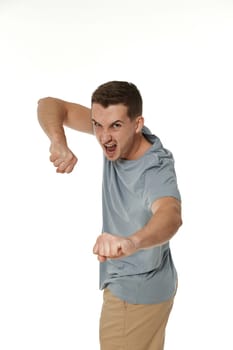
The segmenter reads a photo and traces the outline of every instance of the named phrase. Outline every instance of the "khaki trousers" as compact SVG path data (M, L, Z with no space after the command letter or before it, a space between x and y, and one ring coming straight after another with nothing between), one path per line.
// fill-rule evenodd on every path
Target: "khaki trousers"
M158 304L130 304L121 300L113 295L108 289L105 289L104 294L104 298L100 320L100 342L101 350L164 350L165 330L171 309L173 305L174 297L168 301Z

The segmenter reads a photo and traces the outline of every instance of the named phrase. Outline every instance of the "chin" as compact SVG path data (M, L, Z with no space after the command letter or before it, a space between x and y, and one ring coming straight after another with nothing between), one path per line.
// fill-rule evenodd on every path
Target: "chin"
M110 161L115 161L121 158L120 157L119 155L110 155L106 153L105 152L105 157Z

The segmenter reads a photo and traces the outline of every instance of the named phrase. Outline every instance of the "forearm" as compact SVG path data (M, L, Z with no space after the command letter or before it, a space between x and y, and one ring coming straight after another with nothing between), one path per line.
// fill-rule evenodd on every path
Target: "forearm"
M129 237L134 243L137 250L144 249L164 244L170 240L178 230L182 223L181 217L179 209L175 207L163 209L157 211L143 228L135 233Z
M169 241L172 237L177 231L181 224L181 217L179 207L175 205L174 207L163 209L157 210L156 212L149 221L143 228L132 235L128 237L121 237L105 232L98 237L93 249L94 254L97 254L100 262L103 262L107 260L107 258L120 258L124 256L128 256L133 254L140 250L149 248L161 245Z
M67 145L64 129L64 125L66 117L66 110L63 104L59 99L51 98L43 98L38 101L38 106L37 110L38 120L42 128L46 134L49 138L51 142L57 142L64 145Z

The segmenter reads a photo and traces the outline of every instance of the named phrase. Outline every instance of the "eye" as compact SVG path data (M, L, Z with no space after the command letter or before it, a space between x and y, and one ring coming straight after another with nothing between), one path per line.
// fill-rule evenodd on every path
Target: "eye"
M114 123L113 126L114 129L117 129L121 127L122 126L121 123Z
M95 128L102 126L97 122L93 120L92 123Z

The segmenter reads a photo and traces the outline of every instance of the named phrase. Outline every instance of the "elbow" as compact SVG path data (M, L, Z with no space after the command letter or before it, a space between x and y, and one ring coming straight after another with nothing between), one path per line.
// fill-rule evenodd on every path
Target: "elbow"
M175 231L176 233L182 225L183 223L181 215L177 215L174 225Z
M176 234L182 225L183 223L181 216L178 216L173 224L173 232L171 236L171 238Z
M57 109L55 101L57 99L50 97L42 97L44 98L40 98L37 103L37 116L39 123L43 122L44 119L47 119L47 115L52 113L51 112L51 111L53 112Z
M61 114L66 115L66 109L64 103L65 102L61 100L53 97L43 97L38 100L37 108L38 116L40 116L40 114L58 114L63 113Z
M44 98L40 98L37 103L37 109L38 113L42 111L44 111L45 108L47 108L47 106L51 105L52 98L50 97L42 97Z
M163 233L161 233L160 237L156 236L158 237L158 242L161 243L162 241L162 243L170 241L177 233L179 229L182 225L183 224L182 219L180 216L176 216L178 217L173 217L173 220L171 221L170 222L166 229Z
M178 225L177 231L183 224L183 222L182 217L179 217L178 222L177 226Z
M183 224L182 215L181 207L180 204L175 208L173 219L174 217L174 222L175 234Z
M37 103L38 103L38 106L45 105L43 104L51 103L51 101L56 100L52 97L42 97L44 98L40 98Z

